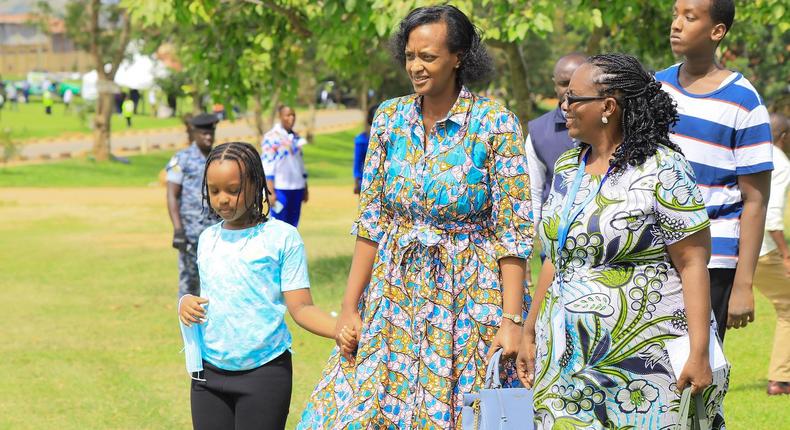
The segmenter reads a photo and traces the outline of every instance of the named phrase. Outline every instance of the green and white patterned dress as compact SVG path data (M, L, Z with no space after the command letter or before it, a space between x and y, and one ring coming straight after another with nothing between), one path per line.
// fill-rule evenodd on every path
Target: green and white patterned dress
M613 173L607 178L598 194L572 224L558 267L557 240L560 217L566 194L578 170L581 148L575 148L563 154L557 162L551 192L544 206L544 216L540 228L540 238L557 271L554 281L543 303L536 328L537 351L535 396L536 428L665 429L677 424L680 395L665 347L665 341L687 334L687 324L680 277L667 252L667 246L708 227L709 220L690 165L682 155L665 147L661 147L640 166ZM724 427L721 405L727 389L728 370L714 373L714 382L704 393L708 414L717 430ZM557 361L553 360L555 342L551 319L563 304L565 308L565 349ZM585 174L575 201L577 206L598 189L602 176Z

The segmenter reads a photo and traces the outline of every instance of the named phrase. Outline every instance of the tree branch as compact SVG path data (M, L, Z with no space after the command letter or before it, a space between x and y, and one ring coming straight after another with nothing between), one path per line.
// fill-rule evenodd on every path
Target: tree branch
M306 19L299 11L281 6L272 1L252 0L242 0L245 2L262 6L266 8L282 15L286 18L293 28L295 32L303 38L308 38L312 36L312 32L307 28Z
M96 64L96 68L100 78L106 78L99 49L99 10L101 6L100 0L92 0L90 4L90 21L89 25L90 39L90 52L93 57Z
M113 66L110 74L110 79L114 79L121 62L125 54L126 48L129 42L131 35L131 19L126 11L123 10L121 19L123 20L122 29L118 49L114 54L111 65Z

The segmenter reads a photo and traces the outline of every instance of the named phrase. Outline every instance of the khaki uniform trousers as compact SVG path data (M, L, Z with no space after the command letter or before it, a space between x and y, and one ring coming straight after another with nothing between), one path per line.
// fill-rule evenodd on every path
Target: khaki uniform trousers
M754 284L772 303L776 312L776 324L773 348L768 375L768 379L772 381L790 382L790 278L786 277L786 272L782 263L782 257L777 249L759 258L756 270Z

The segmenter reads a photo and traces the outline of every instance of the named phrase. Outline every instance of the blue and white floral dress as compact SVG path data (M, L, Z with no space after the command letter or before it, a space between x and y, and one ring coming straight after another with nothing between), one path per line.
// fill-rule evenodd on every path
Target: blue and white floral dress
M537 428L656 429L670 428L677 423L680 395L665 346L666 341L688 333L680 275L671 263L667 246L708 227L709 220L690 165L682 155L663 146L641 165L610 174L596 197L584 209L572 225L564 248L558 257L558 229L565 198L578 170L582 145L563 154L557 162L551 192L544 206L544 214L539 233L544 247L555 266L557 273L541 309L536 327L537 348L535 398ZM728 371L714 373L714 383L704 391L709 416L716 430L725 426L721 406L727 387ZM585 173L574 203L578 205L598 189L602 177ZM565 333L552 327L552 317L565 305ZM561 352L551 350L564 342L554 336L564 336L566 347Z

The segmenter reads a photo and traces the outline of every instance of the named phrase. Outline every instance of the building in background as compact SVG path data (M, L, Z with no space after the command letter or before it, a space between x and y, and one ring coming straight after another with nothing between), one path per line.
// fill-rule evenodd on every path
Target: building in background
M24 76L30 71L65 72L86 72L92 68L91 60L88 54L77 49L71 41L66 37L64 21L59 19L51 19L49 23L49 32L44 32L34 21L34 16L29 14L0 14L0 75Z

